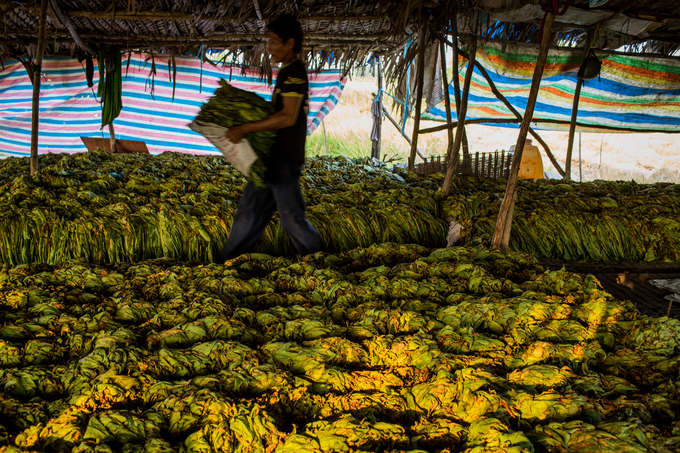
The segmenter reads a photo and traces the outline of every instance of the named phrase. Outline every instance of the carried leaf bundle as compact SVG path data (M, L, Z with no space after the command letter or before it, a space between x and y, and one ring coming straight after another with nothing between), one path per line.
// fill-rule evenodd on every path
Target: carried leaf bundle
M194 130L203 134L222 151L225 156L257 186L262 186L266 168L264 161L269 152L276 133L269 131L248 133L245 137L256 156L256 160L245 164L241 169L233 160L238 158L238 150L224 137L216 137L209 133L204 133L203 125L208 122L228 129L246 123L264 119L274 113L274 106L258 95L254 93L234 87L224 80L220 79L220 86L210 100L202 106L196 120L189 126ZM199 126L194 125L198 122Z

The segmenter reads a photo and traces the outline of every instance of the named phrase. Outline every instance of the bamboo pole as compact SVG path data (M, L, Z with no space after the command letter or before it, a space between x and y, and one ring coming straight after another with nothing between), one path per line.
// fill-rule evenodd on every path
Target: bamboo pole
M45 35L47 8L49 0L41 0L38 40L36 60L33 70L33 87L32 110L31 145L30 168L30 172L31 176L35 176L39 169L38 155L39 105L40 88L41 82L43 53L45 44Z
M422 102L423 86L425 59L425 53L427 42L427 22L422 17L422 10L421 13L421 24L419 44L419 58L416 79L417 88L416 91L414 121L414 125L412 137L411 149L408 164L409 171L415 171L414 165L417 146L420 123L421 106Z
M570 125L568 140L568 144L566 156L565 169L565 178L571 180L571 164L573 149L575 131L581 88L583 84L583 80L578 76L577 80L573 102Z
M450 124L452 119L451 113L451 109L450 96L447 76L445 52L445 45L444 40L440 40L440 55L442 67L442 82L444 89L446 116L447 124ZM449 128L447 132L448 132L448 143L446 156L448 157L452 151L453 147L454 139L452 129Z
M377 99L378 107L378 115L375 119L377 126L377 138L373 141L372 146L372 157L380 160L381 143L382 121L382 89L383 87L382 72L380 56L376 56L377 75L378 89Z
M459 56L458 39L457 14L457 10L455 10L453 16L452 27L453 37L456 43L453 47L453 56L452 60L453 66L453 73L454 93L456 105L456 114L460 113L461 100L461 96L459 76L458 65ZM466 156L469 152L469 148L467 135L465 127L463 127L463 155ZM451 155L447 155L447 159L450 159Z
M547 12L543 30L543 37L533 77L527 105L516 144L506 191L500 210L491 244L492 246L507 250L509 242L512 220L516 195L517 181L524 145L534 110L542 76L550 45L552 34L552 26L556 16L551 12Z
M110 149L112 153L116 153L116 142L115 133L114 129L113 122L112 122L108 124L110 135Z
M458 124L464 125L466 114L469 89L474 68L474 59L476 54L477 44L477 39L475 35L470 35L470 49L468 63L463 89L460 108L458 112ZM462 140L464 127L457 127L452 154L450 157L448 168L443 187L444 192L447 196L450 190L454 169L454 162L458 162L460 146Z

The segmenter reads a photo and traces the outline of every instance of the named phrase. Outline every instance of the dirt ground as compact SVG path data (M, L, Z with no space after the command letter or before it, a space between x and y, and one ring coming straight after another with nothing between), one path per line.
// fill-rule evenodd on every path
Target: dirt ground
M579 180L581 174L579 170L579 137L582 162L581 169L583 181L599 179L612 180L634 180L639 183L664 182L680 183L680 134L610 133L580 133L576 132L572 163L572 179ZM370 111L370 104L377 85L374 80L367 78L349 81L337 106L325 119L327 133L341 135L349 130L362 137L370 137L372 122ZM471 151L488 152L496 150L509 149L517 140L518 128L511 128L471 125L466 128ZM411 147L390 122L383 121L383 151L388 155L408 156ZM564 167L569 132L558 131L538 131L550 148L563 169ZM446 131L419 137L419 148L427 157L445 153L447 141ZM555 171L547 157L543 154L544 170ZM442 123L421 121L421 129ZM405 130L408 136L412 136L413 126L409 121Z

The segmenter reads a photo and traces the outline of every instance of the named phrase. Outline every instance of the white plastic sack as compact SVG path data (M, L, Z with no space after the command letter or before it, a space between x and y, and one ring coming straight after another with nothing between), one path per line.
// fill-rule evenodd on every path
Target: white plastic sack
M462 236L463 225L454 218L446 218L449 222L449 228L446 239L447 239L447 244L446 248L450 248L457 244L460 240Z
M231 142L226 136L229 129L225 127L212 123L195 120L189 124L189 128L202 135L216 147L233 166L245 176L249 178L249 170L252 165L258 158L248 140L244 138L238 143Z

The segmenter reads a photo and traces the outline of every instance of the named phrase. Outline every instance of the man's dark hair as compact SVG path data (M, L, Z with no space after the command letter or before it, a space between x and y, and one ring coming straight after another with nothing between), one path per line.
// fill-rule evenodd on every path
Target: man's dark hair
M295 43L293 49L296 54L300 53L302 49L303 32L300 22L293 16L289 14L284 14L269 23L267 29L279 36L284 43L288 41L288 39L293 38Z

